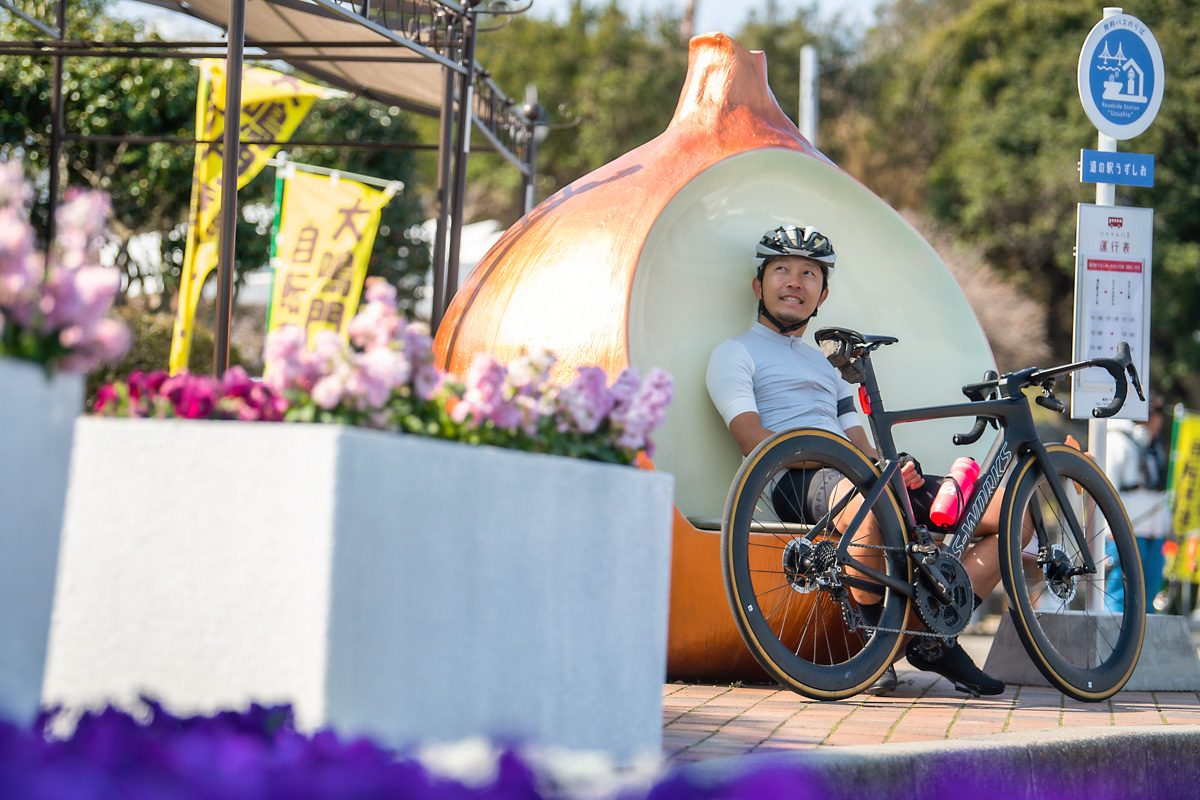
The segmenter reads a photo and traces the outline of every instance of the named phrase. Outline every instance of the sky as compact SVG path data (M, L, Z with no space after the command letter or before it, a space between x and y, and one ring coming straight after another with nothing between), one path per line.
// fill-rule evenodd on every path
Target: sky
M718 31L734 34L748 18L754 9L763 17L769 0L697 0L695 33ZM147 19L162 35L184 38L216 38L217 32L209 26L182 15L162 10L148 4L131 0L120 0L116 5L119 15ZM821 17L827 20L840 11L846 21L866 28L874 18L874 8L880 0L774 0L783 17L790 17L801 7L815 5ZM622 8L632 16L671 10L682 13L685 0L617 0ZM572 0L534 0L530 14L564 20ZM595 5L608 0L587 0ZM515 4L522 0L511 0Z
M737 31L753 10L757 10L760 18L764 16L768 0L696 0L695 33L718 31L731 34ZM839 10L846 21L865 27L874 19L874 9L880 0L776 0L776 5L785 17L790 17L801 7L815 5L822 18L830 18ZM685 0L617 0L622 8L633 16L643 13L651 14L660 11L673 9L680 14L685 6ZM530 13L563 19L572 0L533 0L533 7ZM596 3L605 0L591 0Z

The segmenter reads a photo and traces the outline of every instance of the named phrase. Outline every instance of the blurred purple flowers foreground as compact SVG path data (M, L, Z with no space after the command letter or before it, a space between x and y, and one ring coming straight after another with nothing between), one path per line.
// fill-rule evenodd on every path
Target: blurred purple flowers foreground
M70 191L57 214L58 233L49 265L36 247L34 230L28 222L31 191L17 162L0 163L0 354L38 362L53 370L85 373L103 364L118 361L129 348L130 334L123 322L106 317L121 284L117 269L98 265L95 259L109 212L109 201L103 193Z
M674 385L668 374L654 368L643 379L635 369L624 370L610 385L603 369L580 367L571 383L561 387L549 381L556 357L545 349L527 353L506 366L485 353L476 356L462 381L436 367L430 338L398 316L395 289L380 278L368 278L363 307L349 325L349 342L330 329L315 333L310 348L304 332L292 325L270 333L265 346L266 377L258 384L235 367L220 381L202 376L133 373L127 381L102 387L95 406L99 414L119 416L338 423L622 464L633 464L639 452L653 454L652 432L663 423Z
M0 797L23 800L568 800L576 797L591 800L814 800L827 795L795 769L752 769L730 781L694 781L679 773L665 775L658 760L618 771L608 761L580 753L502 749L472 741L398 755L366 739L345 739L327 731L308 735L296 731L291 709L253 706L248 712L222 712L209 717L176 718L148 700L147 713L136 716L113 709L85 714L68 737L50 735L51 719L28 731L0 721Z
M474 788L431 774L416 760L403 760L366 740L345 741L328 731L309 736L296 732L290 709L254 707L243 713L225 712L210 717L176 718L151 703L148 721L139 721L124 712L111 709L83 716L69 738L57 739L38 730L30 733L0 722L0 797L27 800L265 800L272 797L293 800L428 800L480 798L531 800L541 797L533 773L512 754L501 757L492 785Z

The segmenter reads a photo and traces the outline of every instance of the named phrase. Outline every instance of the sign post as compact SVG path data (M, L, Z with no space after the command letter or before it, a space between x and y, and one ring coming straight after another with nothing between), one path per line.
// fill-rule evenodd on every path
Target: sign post
M1103 182L1096 182L1096 206L1080 204L1077 231L1074 354L1078 361L1105 352L1105 342L1129 341L1133 361L1145 381L1148 377L1148 351L1152 210L1116 208L1115 186L1131 182L1124 179L1123 160L1113 155L1110 163L1123 165L1112 173L1105 165ZM1078 65L1078 90L1086 115L1098 130L1097 162L1117 151L1117 141L1136 137L1150 126L1162 103L1165 75L1161 50L1148 27L1116 6L1107 8L1084 42ZM1107 423L1092 417L1090 412L1110 388L1102 385L1092 369L1073 374L1071 418L1089 418L1088 449L1101 465L1105 464ZM1092 554L1100 570L1087 599L1089 609L1102 609L1104 549L1103 537L1096 537ZM1128 397L1119 417L1146 420L1149 404L1138 400L1135 394ZM1088 175L1086 150L1080 163L1081 179ZM1119 247L1115 256L1110 248Z

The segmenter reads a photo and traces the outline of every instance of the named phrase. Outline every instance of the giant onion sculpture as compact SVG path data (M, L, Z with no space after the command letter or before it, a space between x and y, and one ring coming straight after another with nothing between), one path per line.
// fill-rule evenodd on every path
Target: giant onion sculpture
M710 351L721 340L745 331L754 316L752 248L762 232L785 221L816 225L833 240L839 257L830 297L807 335L825 323L899 336L902 341L875 358L886 401L893 407L953 401L960 387L994 365L985 338L959 287L931 247L894 210L810 145L779 108L767 85L764 54L747 52L724 34L712 33L691 40L689 72L673 119L663 134L559 191L517 222L484 257L450 306L437 334L435 348L440 365L462 375L476 353L490 351L506 361L531 346L547 346L560 356L553 378L568 382L577 366L597 364L613 375L628 366L665 368L676 378L676 400L658 436L654 466L677 476L668 668L671 678L725 680L762 676L737 632L725 600L720 571L718 520L740 455L704 389L704 373ZM899 445L918 454L930 471L944 470L956 454L949 442L954 423L928 422L897 431Z

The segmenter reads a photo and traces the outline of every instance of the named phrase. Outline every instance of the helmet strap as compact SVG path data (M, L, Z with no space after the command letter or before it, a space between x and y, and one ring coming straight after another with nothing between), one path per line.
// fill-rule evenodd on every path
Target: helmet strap
M771 314L766 308L764 302L760 298L758 306L758 311L759 315L763 316L777 329L779 333L785 335L805 327L811 319L817 315L817 308L807 317L799 322L791 324L786 324L780 321Z

